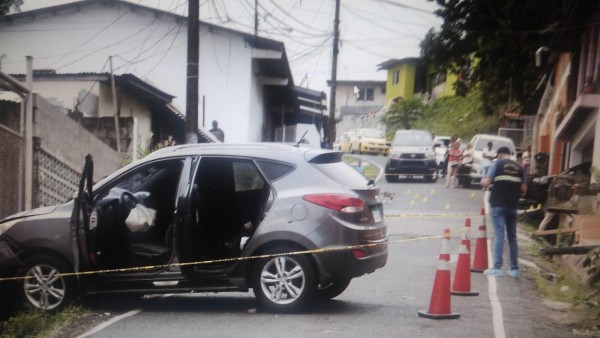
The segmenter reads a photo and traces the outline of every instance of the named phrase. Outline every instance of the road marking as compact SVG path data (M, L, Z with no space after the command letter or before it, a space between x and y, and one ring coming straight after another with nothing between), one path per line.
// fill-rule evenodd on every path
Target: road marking
M137 314L143 310L141 309L136 309L115 317L109 320L98 325L92 329L76 337L78 338L82 338L87 337L98 332L115 323L123 319Z
M506 336L504 326L503 313L502 306L498 297L497 291L497 287L496 278L500 277L487 276L488 278L488 286L489 284L488 293L489 299L491 304L494 334L494 338L505 338ZM488 251L488 266L493 267L491 248L492 241L488 239L488 243L487 247Z
M426 203L427 201L427 197L425 196L422 200L422 202Z

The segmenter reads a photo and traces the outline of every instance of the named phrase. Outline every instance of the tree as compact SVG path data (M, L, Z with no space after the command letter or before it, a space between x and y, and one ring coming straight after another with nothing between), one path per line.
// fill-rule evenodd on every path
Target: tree
M435 65L442 69L449 69L460 75L456 85L457 93L463 96L475 87L482 91L485 111L491 111L512 99L519 103L523 103L533 91L544 69L535 67L535 52L541 47L547 47L555 51L575 51L579 35L588 17L598 5L597 0L566 1L562 0L447 0L438 2L441 8L435 13L444 20L439 32L430 31L421 43L422 56L428 64ZM462 72L469 70L469 76L462 76Z
M425 109L425 105L423 102L421 97L416 96L408 99L402 99L394 103L387 112L384 118L384 122L387 126L388 133L394 134L397 129L411 129L416 121L423 116Z
M13 7L18 10L19 10L21 5L23 4L23 0L0 0L0 16L6 15L9 11L11 7Z

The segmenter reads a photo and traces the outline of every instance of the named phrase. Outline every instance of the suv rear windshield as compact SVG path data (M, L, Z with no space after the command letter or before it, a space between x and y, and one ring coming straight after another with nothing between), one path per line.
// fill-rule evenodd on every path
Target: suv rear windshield
M424 132L403 132L396 134L393 141L393 145L400 146L428 146L432 145L432 138L430 133Z
M316 164L314 165L317 169L333 180L347 187L364 187L368 185L369 180L348 163L341 161L336 163Z
M327 176L334 181L339 183L346 187L363 187L367 186L370 180L361 174L356 168L342 160L340 153L327 153L317 157L310 161L312 165Z

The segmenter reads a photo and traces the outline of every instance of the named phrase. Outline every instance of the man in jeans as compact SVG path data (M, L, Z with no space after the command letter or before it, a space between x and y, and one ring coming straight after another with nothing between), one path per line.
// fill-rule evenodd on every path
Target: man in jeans
M490 167L485 178L481 181L484 188L490 187L491 191L489 201L491 208L491 216L495 234L495 245L493 255L493 267L484 271L484 274L498 277L504 274L502 269L503 261L503 253L505 233L508 241L510 257L510 268L508 272L510 276L515 278L519 276L518 263L518 248L516 238L517 212L519 197L525 194L527 189L526 178L523 168L516 162L510 159L510 150L506 147L500 147L497 151L497 159Z

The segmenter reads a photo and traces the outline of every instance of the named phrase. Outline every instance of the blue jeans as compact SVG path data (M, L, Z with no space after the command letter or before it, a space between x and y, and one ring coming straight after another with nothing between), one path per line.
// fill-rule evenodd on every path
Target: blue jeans
M491 212L492 222L494 227L495 237L495 244L493 258L494 262L492 266L496 269L501 269L503 264L503 253L505 234L506 233L509 247L510 261L510 269L518 269L518 247L516 237L517 214L517 210L513 208L495 206L491 206Z
M492 165L483 165L482 168L482 179L486 177L488 171L491 166Z

